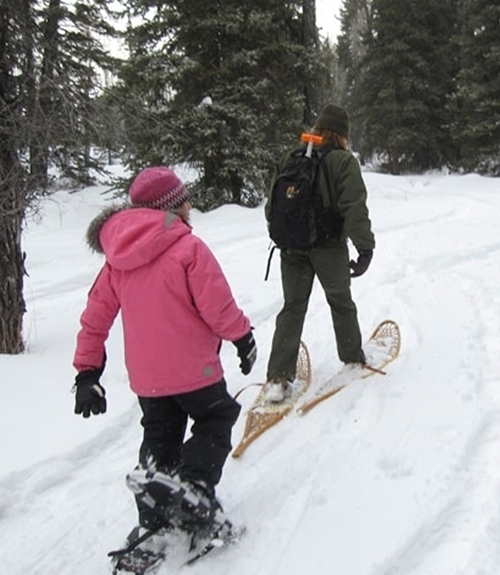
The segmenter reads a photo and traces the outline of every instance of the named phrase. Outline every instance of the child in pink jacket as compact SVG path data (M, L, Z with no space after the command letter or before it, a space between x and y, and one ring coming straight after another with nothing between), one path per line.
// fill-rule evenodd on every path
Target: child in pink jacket
M87 416L106 412L105 392L100 382L106 359L105 342L117 314L121 312L123 327L125 361L132 390L137 394L142 411L143 440L139 451L139 467L129 475L129 486L134 490L139 510L139 523L146 528L159 528L178 512L172 500L172 485L182 487L182 492L195 493L205 506L198 502L190 511L212 517L219 506L215 498L215 485L219 482L225 461L231 448L231 431L241 408L227 391L219 354L221 340L232 341L236 346L242 372L249 374L256 359L256 347L249 320L237 306L220 266L207 246L193 234L189 222L190 205L186 188L173 171L165 167L150 167L139 173L130 187L130 206L106 210L91 223L86 237L92 249L104 254L106 261L89 293L87 305L82 315L74 361L77 372L75 413ZM158 495L157 482L170 487L151 501L150 490ZM190 439L184 441L189 416L193 421Z

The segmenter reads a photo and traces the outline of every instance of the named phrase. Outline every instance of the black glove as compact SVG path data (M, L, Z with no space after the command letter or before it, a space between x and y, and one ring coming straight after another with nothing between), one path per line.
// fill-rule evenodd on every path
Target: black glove
M102 369L96 369L94 370L86 370L81 372L76 376L75 381L76 394L75 401L75 414L83 414L83 418L88 418L92 412L95 415L106 412L107 405L106 401L104 388L99 384L99 379L102 373Z
M349 266L354 271L350 274L352 278L360 276L366 272L369 266L373 256L373 249L359 249L358 252L358 256L357 261L351 260Z
M233 342L237 349L237 352L240 359L240 369L244 375L248 375L251 371L257 356L257 349L255 340L251 331L238 340Z

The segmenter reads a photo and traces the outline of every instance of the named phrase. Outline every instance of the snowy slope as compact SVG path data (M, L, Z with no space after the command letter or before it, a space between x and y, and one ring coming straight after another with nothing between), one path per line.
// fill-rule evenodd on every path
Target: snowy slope
M189 568L164 567L159 573L270 575L497 575L500 563L500 300L500 228L500 188L498 180L469 176L430 175L398 178L365 172L377 248L370 271L352 284L363 331L367 337L378 322L389 317L400 323L403 338L401 355L384 376L376 376L352 385L304 417L291 416L252 445L240 460L229 459L218 493L232 520L247 525L247 534L238 546ZM103 575L110 572L106 552L120 545L135 521L134 505L123 478L135 463L140 440L139 409L128 387L122 360L120 324L115 325L108 347L109 362L103 382L108 392L108 414L86 420L73 416L71 360L78 321L89 288L102 260L88 251L83 238L88 223L106 201L99 186L74 194L58 193L45 203L41 221L29 223L25 236L29 277L26 281L28 352L20 357L0 356L0 561L4 575ZM263 282L268 246L262 208L252 210L228 206L208 214L193 213L194 230L211 246L227 274L237 299L253 321L260 354L254 373L246 379L239 372L233 345L225 344L221 350L231 391L263 378L275 317L281 303L278 255L274 259L269 282ZM320 288L314 290L303 336L309 348L316 382L325 379L339 367L326 303ZM241 396L244 414L258 389L252 387ZM235 427L234 444L242 434L243 416Z

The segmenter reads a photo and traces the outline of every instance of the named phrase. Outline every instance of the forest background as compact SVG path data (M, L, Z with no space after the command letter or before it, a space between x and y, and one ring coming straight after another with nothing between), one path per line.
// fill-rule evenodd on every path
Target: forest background
M91 184L94 174L113 162L122 162L130 175L151 164L186 165L198 175L189 184L194 206L204 212L229 203L256 208L266 195L270 172L277 158L297 143L300 132L311 126L324 103L334 101L348 109L352 123L351 143L362 164L394 175L441 170L500 176L500 3L481 0L343 0L339 16L340 32L335 40L319 33L316 0L212 0L70 0L0 0L0 353L18 354L24 350L22 320L25 309L23 286L26 255L22 247L23 224L40 200L61 185L75 189ZM127 180L110 180L110 190L118 196L126 190Z

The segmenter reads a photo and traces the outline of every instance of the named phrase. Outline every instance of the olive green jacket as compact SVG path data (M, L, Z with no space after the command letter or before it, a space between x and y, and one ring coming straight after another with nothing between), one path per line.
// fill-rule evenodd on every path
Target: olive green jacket
M321 162L319 176L319 189L326 207L332 206L344 220L342 240L349 238L358 250L369 249L374 249L375 241L371 226L367 204L367 191L363 180L359 163L350 151L335 149L328 153ZM265 208L266 219L269 217L271 202L271 194L270 193ZM284 165L285 160L280 165Z

